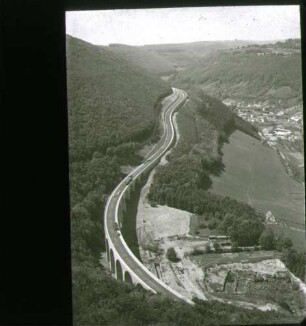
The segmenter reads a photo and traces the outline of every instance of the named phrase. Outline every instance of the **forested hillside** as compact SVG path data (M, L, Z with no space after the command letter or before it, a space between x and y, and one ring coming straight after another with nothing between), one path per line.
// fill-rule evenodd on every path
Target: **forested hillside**
M236 41L203 41L190 43L170 44L161 44L147 45L143 46L144 49L149 50L157 54L173 64L173 66L179 69L187 67L195 64L200 60L204 58L208 55L218 50L224 49L228 49L232 47L242 46L250 43L246 41Z
M126 59L133 64L144 68L150 72L157 75L165 75L174 73L176 70L173 64L165 57L156 52L151 50L144 47L138 46L138 47L119 44L110 44L110 46L106 48L117 54L122 56ZM101 47L102 51L105 47Z
M184 68L195 64L208 55L216 51L249 44L249 42L243 41L207 41L203 42L200 42L176 44L159 44L139 46L131 46L123 44L111 44L108 46L100 46L101 52L105 49L111 51L117 55L128 60L131 63L145 69L151 73L160 76L167 76L172 75Z
M256 45L221 51L217 54L211 55L201 60L195 65L180 72L176 75L175 82L182 86L187 85L194 84L204 90L211 95L223 99L227 98L248 99L280 99L285 100L290 98L291 102L293 98L297 104L301 101L301 54L299 48L300 40L290 40L286 42L279 42L275 44Z
M151 135L157 122L158 112L158 101L167 94L171 93L171 89L158 78L152 76L146 71L137 66L133 66L130 62L106 48L101 49L83 41L67 36L68 101L69 105L69 133L70 153L71 159L90 159L94 151L102 151L111 146L117 146L124 142L141 141Z

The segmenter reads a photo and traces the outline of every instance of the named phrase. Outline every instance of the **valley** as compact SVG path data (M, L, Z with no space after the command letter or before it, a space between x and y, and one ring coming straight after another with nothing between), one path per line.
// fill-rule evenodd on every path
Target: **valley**
M279 57L269 73L275 76L275 69L288 60L295 68L298 61L298 49L281 51L276 55L273 46L264 43L254 47L247 42L198 42L191 44L157 45L138 47L115 44L108 46L95 46L68 36L68 80L71 201L72 209L72 270L77 294L74 304L78 308L75 317L78 323L99 320L94 310L97 301L108 320L116 320L118 324L128 321L156 322L172 320L165 307L171 308L175 315L185 312L188 324L192 325L194 320L216 323L222 310L224 322L231 315L238 324L250 319L261 324L267 320L282 322L299 321L305 312L304 280L305 276L305 250L303 198L303 164L301 147L302 133L299 81L292 73L288 85L279 85L279 79L260 79L266 92L260 95L255 69L272 63L271 55ZM163 123L163 106L167 105L172 86L179 87L188 93L188 99L175 115L174 124L176 142L150 174L139 194L132 188L131 201L124 199L122 215L126 220L116 226L111 215L108 224L115 229L116 243L122 237L136 256L156 278L188 300L194 305L170 300L161 293L153 295L139 286L118 282L118 255L115 267L109 268L108 248L100 218L110 201L121 201L113 191L135 167L148 166L154 149L168 132ZM282 286L275 298L268 297L268 292L275 291L276 283ZM83 291L92 294L95 300L82 296ZM123 307L120 314L109 306ZM104 266L97 263L102 251ZM229 56L232 60L232 70L227 65Z
M284 256L283 249L266 250L262 247L240 247L238 254L234 252L233 244L216 249L217 242L209 239L214 235L224 234L222 223L199 210L189 209L178 201L164 199L155 201L155 197L142 194L142 201L138 208L138 237L143 261L156 275L186 296L218 300L247 308L256 307L263 310L275 310L284 309L301 318L305 312L305 296L304 289L284 264ZM262 216L266 230L272 230L274 239L287 239L296 251L302 253L306 249L304 199L304 167L302 143L302 123L301 114L302 108L300 100L292 98L292 93L285 95L285 88L280 88L276 91L270 90L260 103L251 96L247 99L227 98L222 100L240 120L236 120L236 130L230 128L226 140L221 144L222 168L208 170L211 183L208 187L209 193L233 198L242 203L246 203ZM188 111L186 103L178 115L178 129L182 131L179 142L168 156L168 160L150 176L163 170L168 171L175 166L179 159L183 162L182 148L189 153L189 163L196 159L194 147L201 148L199 133L192 142L191 134L185 134L184 126L187 122ZM164 79L189 90L190 100L189 111L197 96L204 101L203 90L213 91L194 81L192 85L185 79L193 68L188 68ZM237 280L233 281L242 286L243 290L229 290L223 285L228 271L235 271ZM274 51L268 44L269 53L263 54L267 56L279 55L287 57L296 55L298 50L289 49L286 53ZM274 287L280 284L283 291L274 298L264 296ZM214 289L214 279L219 277L219 269L223 269L224 276L220 285L224 290ZM174 249L178 262L171 262L167 256L169 248ZM206 116L213 127L220 128L210 116ZM246 124L253 125L258 132L257 138L251 128ZM190 271L187 266L191 266L195 277L190 277ZM266 278L267 266L271 269L270 276ZM171 180L164 188L170 191ZM178 228L172 226L176 216ZM220 82L210 86L220 88ZM251 270L258 266L257 273ZM189 229L185 226L189 218ZM236 53L246 53L247 49L241 51ZM289 292L291 297L284 298ZM305 257L299 263L304 264ZM193 118L198 114L193 111ZM262 282L260 287L257 278ZM205 156L205 150L200 153ZM194 214L188 215L188 210ZM185 138L189 139L188 146Z

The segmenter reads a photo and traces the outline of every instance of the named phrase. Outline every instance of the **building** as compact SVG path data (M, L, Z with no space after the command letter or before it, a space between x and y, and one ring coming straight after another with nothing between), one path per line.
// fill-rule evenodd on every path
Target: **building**
M277 222L275 217L272 213L271 211L268 211L265 216L265 222L268 224L276 224Z

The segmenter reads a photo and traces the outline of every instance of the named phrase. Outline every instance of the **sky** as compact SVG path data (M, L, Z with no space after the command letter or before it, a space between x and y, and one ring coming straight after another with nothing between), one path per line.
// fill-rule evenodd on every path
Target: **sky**
M295 5L289 6L277 6L259 6L180 8L158 9L135 9L88 11L66 11L66 33L96 45L108 45L112 43L117 43L133 45L180 43L185 43L199 41L230 40L281 40L291 38L300 38L300 21L299 6Z

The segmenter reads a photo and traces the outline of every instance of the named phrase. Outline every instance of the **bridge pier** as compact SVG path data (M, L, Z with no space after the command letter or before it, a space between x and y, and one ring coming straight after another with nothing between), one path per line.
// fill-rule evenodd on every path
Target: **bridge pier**
M116 279L120 281L124 281L123 279L123 275L121 265L119 260L116 260Z
M125 271L124 276L124 281L128 283L133 284L133 281L129 272L127 271Z
M143 287L144 289L149 290L155 293L157 293L149 287L144 281L137 276L135 272L128 267L119 255L110 240L106 237L105 242L106 242L107 256L108 258L109 256L109 262L110 270L113 276L119 281L126 282L135 286L139 285Z
M120 203L120 207L123 213L124 212L125 212L127 207L126 204L126 198L127 197L123 196Z
M107 260L109 263L110 259L110 255L108 241L109 240L105 239L105 245L107 256Z
M125 192L124 197L128 199L130 199L130 188L128 188Z
M113 249L111 247L110 252L110 269L112 274L116 273L115 272L115 262Z

